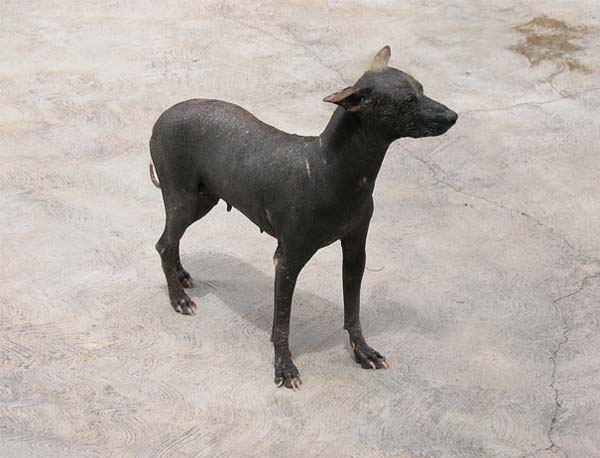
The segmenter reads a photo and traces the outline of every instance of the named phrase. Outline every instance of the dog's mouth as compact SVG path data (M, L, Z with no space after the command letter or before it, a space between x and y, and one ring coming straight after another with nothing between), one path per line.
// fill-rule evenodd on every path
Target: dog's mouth
M418 138L439 136L447 132L456 122L459 116L455 112L446 108L442 111L438 111L437 113L430 113L424 114L419 118L415 118L406 124L402 130L403 134L401 136L412 138Z
M458 116L453 110L448 110L443 113L430 120L425 127L423 131L424 136L437 136L441 135L445 133L457 122Z
M427 127L409 132L407 136L411 138L433 137L442 135L448 131L454 124L433 122L428 124Z
M453 122L452 124L446 123L439 123L441 124L436 123L428 127L426 131L426 135L424 136L439 136L447 132L454 124Z

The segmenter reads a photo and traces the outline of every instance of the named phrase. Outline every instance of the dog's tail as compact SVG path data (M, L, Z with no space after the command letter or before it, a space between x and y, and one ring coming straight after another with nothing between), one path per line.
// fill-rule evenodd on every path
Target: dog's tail
M152 161L149 165L149 169L150 175L151 180L155 187L160 188L161 188L160 183L155 173L155 169L153 164Z

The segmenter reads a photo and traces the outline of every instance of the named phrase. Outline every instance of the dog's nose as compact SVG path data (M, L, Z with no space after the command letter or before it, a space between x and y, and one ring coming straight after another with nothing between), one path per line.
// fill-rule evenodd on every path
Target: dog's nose
M458 116L459 115L455 112L451 110L449 110L445 113L444 117L446 120L450 125L454 125L456 123Z

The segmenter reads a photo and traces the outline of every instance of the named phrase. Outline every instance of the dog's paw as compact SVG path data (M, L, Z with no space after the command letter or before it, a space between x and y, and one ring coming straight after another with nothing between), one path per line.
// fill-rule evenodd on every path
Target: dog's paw
M195 315L195 310L197 307L195 303L185 294L171 303L175 311L181 314L186 315Z
M182 269L178 271L178 278L180 282L184 288L192 288L193 286L193 281L191 276L188 272L183 269Z
M302 383L300 379L298 370L289 357L287 358L278 358L275 364L275 377L274 382L279 387L284 386L295 391L299 389Z
M369 346L365 343L363 344L352 344L354 353L355 361L360 364L362 368L367 369L379 369L383 368L387 369L389 366L384 356Z

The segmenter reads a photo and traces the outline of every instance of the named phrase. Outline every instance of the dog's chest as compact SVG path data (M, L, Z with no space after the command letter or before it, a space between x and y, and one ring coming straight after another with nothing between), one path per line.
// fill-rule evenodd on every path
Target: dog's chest
M314 206L308 210L309 214L304 218L314 238L319 241L319 245L324 246L329 244L343 237L353 229L359 223L364 220L365 214L369 211L372 200L371 194L365 189L366 193L346 194L339 198L339 194L333 198L325 198L316 202Z

